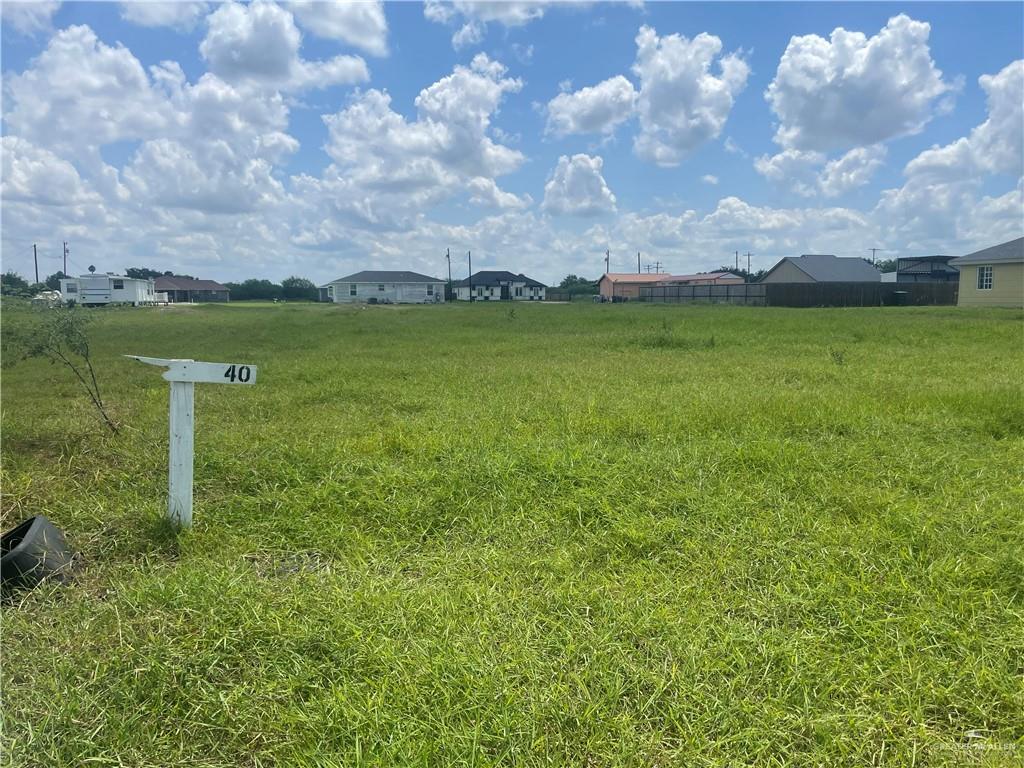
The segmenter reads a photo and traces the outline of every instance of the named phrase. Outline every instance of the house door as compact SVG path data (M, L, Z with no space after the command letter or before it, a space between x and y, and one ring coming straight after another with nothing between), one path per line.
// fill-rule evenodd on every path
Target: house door
M501 286L501 290L500 297L501 300L510 300L511 297L510 292L510 288L507 284Z

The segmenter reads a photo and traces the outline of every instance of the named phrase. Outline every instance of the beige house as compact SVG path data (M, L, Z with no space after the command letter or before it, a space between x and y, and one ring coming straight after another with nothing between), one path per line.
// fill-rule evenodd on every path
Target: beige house
M960 270L958 301L958 306L985 306L1024 307L1024 237L981 250L953 260L951 264Z

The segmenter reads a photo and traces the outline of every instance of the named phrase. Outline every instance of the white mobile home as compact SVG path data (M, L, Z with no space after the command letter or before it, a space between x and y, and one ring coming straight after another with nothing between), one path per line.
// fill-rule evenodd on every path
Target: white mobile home
M135 306L154 303L156 298L153 279L131 278L108 273L82 275L77 278L65 278L60 281L60 290L65 301L90 306L112 304L128 304Z
M337 303L440 303L445 301L444 280L408 271L363 271L332 281L320 287L321 300Z
M546 290L545 285L522 274L516 274L506 271L481 271L455 284L456 299L463 301L471 300L478 301L544 301Z

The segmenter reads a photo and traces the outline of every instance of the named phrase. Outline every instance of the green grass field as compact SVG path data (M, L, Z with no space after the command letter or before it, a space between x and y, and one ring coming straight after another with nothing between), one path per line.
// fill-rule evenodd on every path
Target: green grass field
M1024 764L1024 317L1020 311L925 308L820 310L632 305L501 305L359 308L239 305L95 311L100 382L124 431L110 437L66 371L32 360L4 372L3 393L3 528L37 512L53 519L85 557L77 583L23 594L3 607L3 762L11 766L150 766L561 765L584 766L1016 766ZM260 367L256 387L197 386L196 526L178 537L164 525L168 387L157 370L119 357L125 353L254 363Z

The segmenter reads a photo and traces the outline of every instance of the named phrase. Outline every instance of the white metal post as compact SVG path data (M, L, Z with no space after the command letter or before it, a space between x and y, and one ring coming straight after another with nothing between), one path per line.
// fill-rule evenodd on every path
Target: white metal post
M171 521L180 527L189 528L192 524L193 489L194 433L194 382L170 381L169 464L169 487L168 514Z

